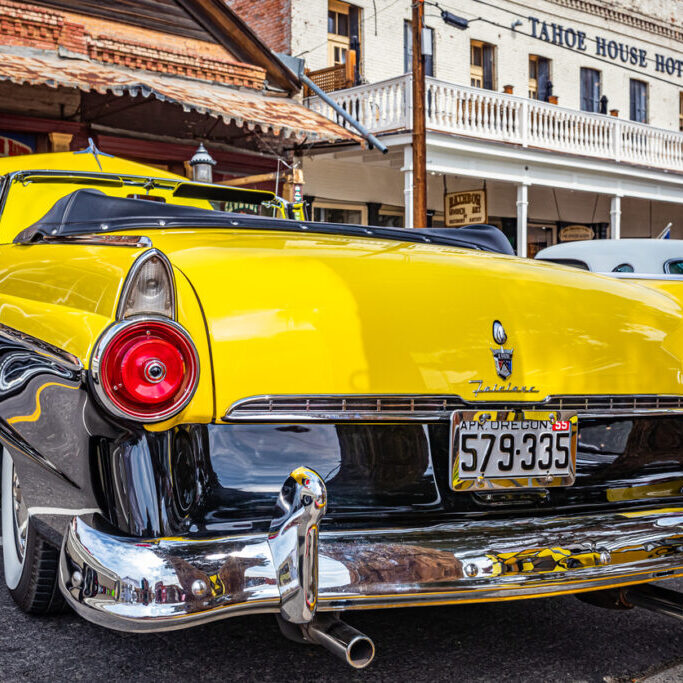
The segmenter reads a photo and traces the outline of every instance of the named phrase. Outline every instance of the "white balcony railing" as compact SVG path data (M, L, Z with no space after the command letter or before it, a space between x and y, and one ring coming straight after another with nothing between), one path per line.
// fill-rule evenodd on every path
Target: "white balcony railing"
M661 129L608 116L572 110L535 100L453 84L428 77L426 100L427 129L436 131L516 144L526 147L533 147L683 172L683 133ZM330 97L375 134L410 129L412 117L412 94L410 73L397 78L329 93ZM331 107L317 97L306 100L310 108L334 120L342 121Z

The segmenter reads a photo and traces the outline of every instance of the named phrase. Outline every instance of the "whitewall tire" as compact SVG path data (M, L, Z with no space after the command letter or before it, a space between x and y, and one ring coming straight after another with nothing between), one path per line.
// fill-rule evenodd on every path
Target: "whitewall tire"
M65 603L58 587L58 575L59 551L39 534L24 502L20 482L11 457L6 450L2 452L1 484L2 554L5 582L14 600L24 612L36 614L44 614L60 612L65 609Z
M2 455L2 543L4 575L6 584L10 590L16 589L20 581L23 570L25 555L25 546L22 553L17 537L18 535L15 523L16 516L14 508L15 502L13 487L13 482L15 475L12 459L5 450Z

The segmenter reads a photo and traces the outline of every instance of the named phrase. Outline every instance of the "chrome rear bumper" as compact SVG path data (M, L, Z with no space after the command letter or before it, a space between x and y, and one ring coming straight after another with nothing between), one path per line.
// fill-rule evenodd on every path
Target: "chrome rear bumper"
M305 624L316 612L519 599L596 590L683 576L683 507L502 521L472 520L420 528L372 529L317 532L317 521L325 511L325 487L312 470L296 469L281 492L279 506L269 534L247 534L204 540L177 538L140 539L116 537L97 530L75 516L64 539L60 565L60 586L71 606L85 618L111 628L128 631L155 631L175 629L227 617L262 612L278 613L289 622Z

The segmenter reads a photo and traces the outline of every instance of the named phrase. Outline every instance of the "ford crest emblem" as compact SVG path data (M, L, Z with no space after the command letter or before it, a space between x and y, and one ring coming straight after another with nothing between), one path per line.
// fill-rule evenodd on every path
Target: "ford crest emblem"
M507 341L507 335L501 322L496 320L493 324L492 332L494 341L501 346L499 349L491 348L495 363L496 371L499 377L505 381L512 373L512 364L513 348L507 349L503 348L503 344Z

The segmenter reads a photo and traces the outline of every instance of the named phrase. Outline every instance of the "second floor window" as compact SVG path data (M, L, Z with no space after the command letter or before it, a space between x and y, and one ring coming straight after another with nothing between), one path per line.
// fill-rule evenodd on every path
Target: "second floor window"
M471 86L474 87L494 90L495 68L495 48L493 45L479 41L471 41L470 58L470 70Z
M329 1L328 9L328 62L330 66L341 64L345 63L347 54L350 46L349 15L349 7L347 3Z
M404 21L404 73L412 72L412 23L409 21ZM427 40L431 39L432 54L425 56L424 60L425 76L434 77L434 29L430 28L425 29L429 36Z
M648 90L647 83L634 79L630 79L630 120L647 124L647 114L648 107L647 98Z
M529 98L544 101L548 101L549 96L552 94L551 90L552 86L550 78L550 67L551 63L549 59L535 55L530 55L529 60Z
M683 132L683 92L681 92L679 96L679 130Z
M581 68L580 74L581 100L581 110L585 111L598 113L600 110L601 86L601 73L595 69L585 68Z

